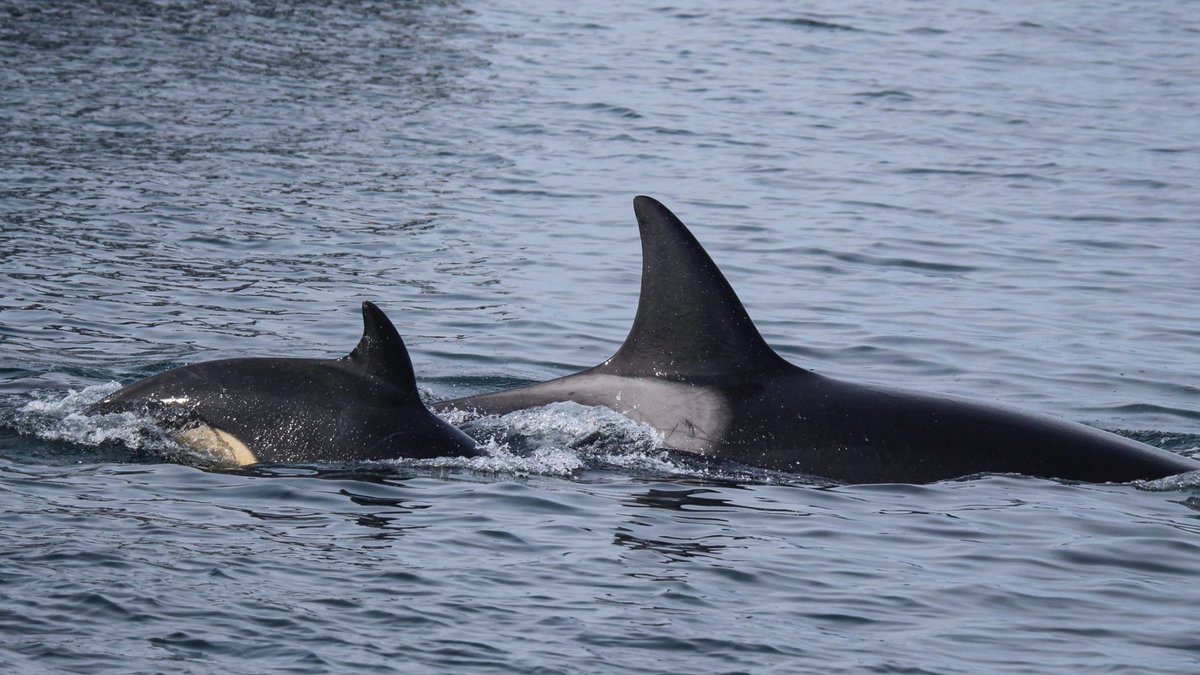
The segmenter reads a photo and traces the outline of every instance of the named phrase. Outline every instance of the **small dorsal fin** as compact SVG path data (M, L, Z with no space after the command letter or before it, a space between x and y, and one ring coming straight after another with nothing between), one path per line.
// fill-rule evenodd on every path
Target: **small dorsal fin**
M415 395L417 392L414 372L409 355L399 334L387 316L375 304L364 300L362 307L364 329L362 337L352 352L341 360L345 365L364 374L384 380L401 390Z
M634 376L655 376L677 380L790 366L766 344L735 293L709 256L680 220L657 200L639 195L633 201L642 243L643 265L639 306L630 333L616 354L598 368L611 374Z

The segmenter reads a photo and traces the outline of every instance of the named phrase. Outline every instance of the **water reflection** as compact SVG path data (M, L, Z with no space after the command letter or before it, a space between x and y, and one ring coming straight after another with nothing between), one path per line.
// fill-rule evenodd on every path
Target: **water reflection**
M638 537L625 528L617 527L614 535L613 544L632 550L649 550L664 556L670 561L681 561L692 558L701 557L715 557L728 546L724 544L711 544L700 541L690 541L685 538L666 536L659 538Z
M723 499L698 496L708 494L719 494L716 490L705 488L667 489L653 488L643 493L631 495L631 499L624 502L627 504L679 511L692 509L723 508L735 506L727 499Z
M446 478L449 471L439 468L421 468L387 465L325 465L263 464L226 470L221 473L260 478L291 479L314 478L320 480L359 483L385 487L390 494L372 494L343 487L332 493L348 502L350 511L335 507L312 505L318 510L308 513L290 513L268 512L262 510L240 509L247 514L260 520L282 520L326 522L329 517L341 518L368 531L355 537L376 540L389 540L397 538L414 529L424 529L427 525L413 524L404 520L415 513L431 508L432 504L418 502L399 492L412 489L408 482L414 479L435 477Z
M737 508L730 500L712 495L721 495L717 490L707 487L685 487L681 488L655 487L629 496L622 504L640 509L628 513L624 524L614 528L613 544L632 551L650 551L662 556L669 562L679 562L692 559L719 557L729 546L727 542L732 538L729 523L725 518L713 514Z
M263 463L244 467L237 467L221 470L222 473L265 478L314 478L326 480L340 480L387 485L400 488L407 487L405 481L435 473L440 473L442 469L427 469L422 471L414 467L395 465L371 464L273 464Z

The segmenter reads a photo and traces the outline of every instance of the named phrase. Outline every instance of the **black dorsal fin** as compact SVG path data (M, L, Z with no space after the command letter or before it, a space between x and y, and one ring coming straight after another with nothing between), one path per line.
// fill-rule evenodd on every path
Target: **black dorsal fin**
M612 374L632 376L654 376L676 379L754 372L789 365L766 344L733 290L706 252L678 218L658 201L646 196L637 196L633 201L642 243L643 265L639 306L630 333L616 354L598 368Z
M364 374L384 380L406 393L417 394L415 375L409 355L399 334L387 316L375 304L364 300L362 307L364 329L362 337L352 352L341 360L346 365Z

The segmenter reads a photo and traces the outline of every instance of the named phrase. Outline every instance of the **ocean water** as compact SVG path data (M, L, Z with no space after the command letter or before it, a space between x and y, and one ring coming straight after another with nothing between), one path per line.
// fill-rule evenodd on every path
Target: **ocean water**
M432 401L565 375L608 358L626 334L636 307L641 254L630 199L648 193L677 211L725 272L767 340L790 361L830 376L999 402L1116 431L1182 454L1200 458L1200 84L1200 18L1184 0L1037 4L973 0L946 7L917 2L498 3L493 0L394 3L46 2L0 2L0 664L6 672L602 672L1195 673L1199 664L1200 480L1187 476L1134 485L1078 485L999 475L927 485L829 486L792 476L668 455L651 432L605 411L564 404L469 425L491 452L481 459L220 469L179 447L146 420L87 418L82 408L125 383L188 362L243 356L341 356L358 340L360 301L377 301L406 338L423 392Z

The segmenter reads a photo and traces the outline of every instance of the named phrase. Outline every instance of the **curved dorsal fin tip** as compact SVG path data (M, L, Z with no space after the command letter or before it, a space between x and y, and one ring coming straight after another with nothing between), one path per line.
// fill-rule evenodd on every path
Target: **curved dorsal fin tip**
M677 216L660 202L654 198L639 194L633 201L635 214L640 228L644 234L649 230L654 230L666 227L687 233L687 229Z
M400 336L391 321L379 307L369 300L363 300L362 305L362 311L364 327L364 337L371 336L387 339L391 338L399 340Z
M389 318L380 308L370 301L362 301L363 332L362 337L356 346L344 360L365 374L378 377L406 390L416 391L415 377L409 355L401 337Z
M661 208L665 208L658 200L646 195L636 195L633 200L633 204L635 209L635 213L639 213L644 209L648 209L656 207Z
M653 198L638 195L633 201L642 241L643 269L639 306L633 326L624 344L604 367L619 373L684 377L744 371L748 369L776 367L785 362L765 343L732 288L692 233L669 209Z

